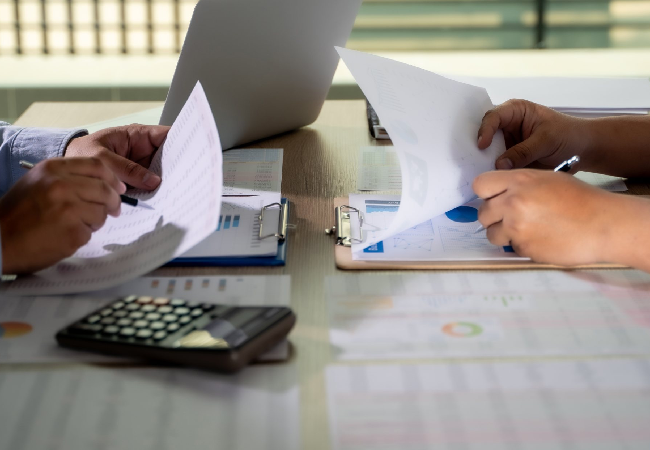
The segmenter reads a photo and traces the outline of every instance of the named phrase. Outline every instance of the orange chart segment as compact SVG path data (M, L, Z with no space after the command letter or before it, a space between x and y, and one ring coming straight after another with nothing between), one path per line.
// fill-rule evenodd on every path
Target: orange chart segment
M461 321L457 322L453 322L445 324L442 328L443 333L453 337L471 337L475 336L480 335L483 331L482 327L474 323L470 322L464 322Z
M0 339L7 339L14 338L30 333L32 330L32 326L26 323L22 322L0 322Z

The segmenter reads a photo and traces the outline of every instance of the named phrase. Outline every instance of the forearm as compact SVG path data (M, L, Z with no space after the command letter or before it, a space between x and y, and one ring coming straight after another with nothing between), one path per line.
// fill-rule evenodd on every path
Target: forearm
M612 117L586 120L584 138L587 146L580 164L582 170L624 177L633 177L650 176L650 116L628 116Z
M617 197L616 205L608 206L610 219L606 235L602 243L602 261L618 263L645 271L650 273L650 200L630 195L612 194Z

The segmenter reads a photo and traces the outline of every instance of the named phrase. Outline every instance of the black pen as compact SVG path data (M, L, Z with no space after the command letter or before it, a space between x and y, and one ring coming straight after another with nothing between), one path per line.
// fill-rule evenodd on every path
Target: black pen
M554 170L554 172L569 172L573 166L573 165L577 164L580 160L579 156L576 155L558 165ZM482 225L473 233L477 233L486 230Z
M148 209L152 209L154 208L148 205L143 202L139 202L139 200L122 194L120 196L121 202L129 205L134 207L139 205ZM20 160L19 165L23 168L28 170L33 168L34 164L30 162L24 160Z

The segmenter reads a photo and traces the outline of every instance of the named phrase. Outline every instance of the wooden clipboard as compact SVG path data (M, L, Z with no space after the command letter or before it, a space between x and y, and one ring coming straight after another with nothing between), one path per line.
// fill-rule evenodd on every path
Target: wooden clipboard
M510 261L506 260L498 261L400 261L393 262L389 261L363 261L353 260L351 247L335 244L335 260L338 268L344 270L502 270L525 269L559 269L566 270L589 269L613 269L628 268L627 266L607 263L601 263L568 267L517 260ZM335 209L348 204L349 198L334 198Z

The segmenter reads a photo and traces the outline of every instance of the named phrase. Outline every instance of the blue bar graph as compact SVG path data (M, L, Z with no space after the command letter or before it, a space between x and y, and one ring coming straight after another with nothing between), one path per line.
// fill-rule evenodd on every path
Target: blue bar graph
M239 215L235 215L233 219L232 225L234 229L235 228L239 226L240 215L239 217Z
M227 215L225 218L223 229L224 227L224 231L225 230L230 228L231 217L232 217L231 215Z
M220 231L223 218L223 216L220 216L219 219L218 226L216 231Z

